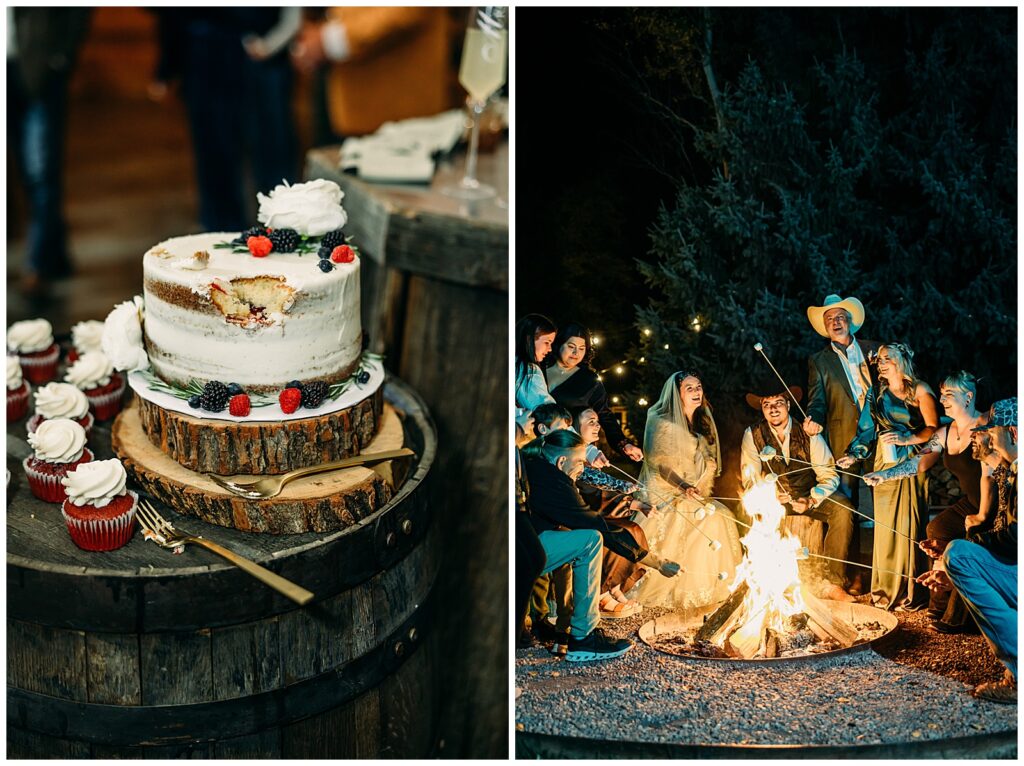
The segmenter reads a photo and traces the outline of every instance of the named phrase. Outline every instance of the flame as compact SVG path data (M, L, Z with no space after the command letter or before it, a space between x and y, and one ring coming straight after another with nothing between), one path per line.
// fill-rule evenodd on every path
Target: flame
M742 539L745 550L745 557L738 567L730 591L734 592L745 582L748 587L748 592L732 623L751 641L759 641L758 652L762 652L766 628L785 633L785 619L806 610L801 594L798 564L804 550L798 538L779 530L786 511L776 497L776 477L770 474L766 479L758 480L742 497L743 506L752 520L751 528ZM724 645L728 632L719 635L717 643Z

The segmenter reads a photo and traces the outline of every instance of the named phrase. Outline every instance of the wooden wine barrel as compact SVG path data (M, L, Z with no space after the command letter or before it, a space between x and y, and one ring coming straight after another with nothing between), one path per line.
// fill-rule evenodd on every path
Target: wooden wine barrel
M19 465L19 423L8 428L8 467L13 473L8 495L7 664L8 758L282 758L427 757L437 752L438 690L432 629L438 600L434 587L442 543L425 488L436 447L435 428L420 398L401 382L390 381L384 397L402 415L406 443L418 454L389 504L349 528L331 534L257 535L216 526L162 509L179 529L209 537L316 593L314 601L302 608L203 549L191 546L178 556L136 536L125 548L109 553L87 553L72 545L57 508L32 498ZM109 457L109 431L92 435L101 457Z

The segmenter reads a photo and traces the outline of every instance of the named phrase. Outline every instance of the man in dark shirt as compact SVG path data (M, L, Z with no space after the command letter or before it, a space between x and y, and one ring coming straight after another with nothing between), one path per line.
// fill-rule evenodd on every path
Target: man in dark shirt
M585 466L585 450L582 438L573 431L558 430L541 437L522 448L523 462L530 489L528 501L530 518L546 554L545 573L567 564L571 566L573 603L566 657L568 661L587 661L620 657L633 646L627 639L610 639L597 626L599 619L598 601L601 579L602 532L610 529L603 518L584 504L573 485Z

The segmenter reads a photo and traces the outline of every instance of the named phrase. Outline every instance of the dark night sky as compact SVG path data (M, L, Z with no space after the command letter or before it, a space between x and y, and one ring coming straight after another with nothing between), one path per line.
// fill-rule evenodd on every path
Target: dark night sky
M638 109L635 87L609 67L614 39L594 26L593 18L630 10L522 8L517 10L516 113L517 192L516 196L515 317L531 312L545 313L558 323L581 321L607 340L593 364L598 370L619 360L636 337L634 305L646 305L648 290L632 262L647 258L650 242L648 232L661 204L672 206L674 183L638 158L638 149L655 149L659 134L653 120ZM810 66L841 42L862 39L858 52L881 75L899 69L907 40L926 33L933 18L955 9L916 9L910 17L904 9L793 9L717 9L721 22L715 35L723 88L734 74L725 61L742 62L750 55L797 84ZM902 100L900 87L889 80L883 98ZM1014 9L1004 9L1015 26Z

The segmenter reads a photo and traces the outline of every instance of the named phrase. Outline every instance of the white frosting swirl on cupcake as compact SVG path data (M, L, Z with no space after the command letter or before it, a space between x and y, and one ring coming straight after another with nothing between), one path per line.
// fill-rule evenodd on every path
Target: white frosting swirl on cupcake
M82 354L68 370L64 380L84 391L107 385L110 381L113 373L113 367L107 356L101 350Z
M41 318L13 323L7 332L7 346L9 351L26 354L42 351L52 346L54 341L50 322Z
M268 195L257 193L259 204L258 221L269 228L291 228L301 235L316 237L343 227L347 221L347 215L340 203L345 194L335 182L324 179L318 179L295 185L279 184Z
M106 318L101 342L102 350L110 360L115 369L123 371L132 371L146 369L149 365L149 360L144 346L142 333L143 309L143 298L136 295L132 301L127 301L117 305Z
M72 420L59 418L42 422L35 432L28 435L28 442L33 447L36 458L51 463L70 463L80 459L86 444L86 434L84 428Z
M23 384L23 377L19 357L10 355L7 358L7 389L11 391L20 390Z
M75 386L67 383L58 383L54 382L38 388L34 395L36 412L46 419L61 418L79 419L85 416L89 410L89 403L84 393Z
M101 342L104 326L104 322L97 320L88 320L75 324L72 328L72 343L79 354L101 351Z
M125 470L119 460L115 458L109 460L95 461L79 465L75 470L71 471L60 481L64 487L69 501L75 506L92 505L96 507L105 507L115 498L125 494L125 489L127 476Z

